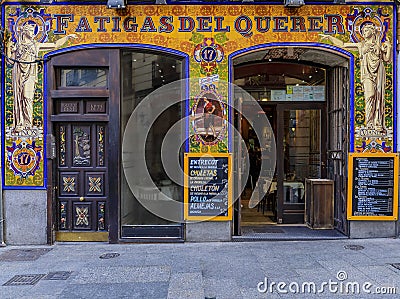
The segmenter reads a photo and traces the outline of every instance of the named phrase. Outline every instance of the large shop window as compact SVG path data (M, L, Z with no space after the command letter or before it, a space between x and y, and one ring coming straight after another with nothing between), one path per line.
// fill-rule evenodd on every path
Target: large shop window
M129 134L136 135L135 128L130 127L127 129L128 121L135 108L152 92L161 86L182 78L182 61L170 56L136 52L131 50L123 50L121 58L122 80L121 119L121 137L129 128ZM146 162L149 173L158 190L153 190L143 180L141 174L129 179L131 186L133 181L136 187L147 196L157 196L157 191L159 190L171 198L178 201L182 198L182 191L179 185L170 180L163 167L161 161L161 146L165 135L172 126L181 119L183 111L181 104L175 104L161 114L152 126L146 140L145 155ZM130 233L133 229L142 226L162 226L175 224L159 217L150 212L144 207L141 204L133 194L125 176L122 164L121 166L121 213L122 237L131 237ZM134 154L139 150L133 146L128 149Z

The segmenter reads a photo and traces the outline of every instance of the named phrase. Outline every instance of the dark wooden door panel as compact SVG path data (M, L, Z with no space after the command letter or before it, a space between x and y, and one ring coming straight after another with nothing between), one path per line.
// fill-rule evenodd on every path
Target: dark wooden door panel
M63 231L106 231L106 215L108 192L108 173L106 165L105 145L105 141L107 130L107 125L103 123L88 123L80 122L78 123L59 123L54 127L58 137L57 147L58 154L57 169L58 176L57 181L58 230Z
M75 51L63 54L63 55L52 57L52 66L71 67L80 67L84 66L97 67L103 66L107 67L110 65L109 58L109 51L101 49L84 49L86 50L77 52Z
M349 223L347 219L347 170L348 166L347 159L347 154L349 151L349 129L348 125L349 107L349 73L347 68L343 67L336 67L328 72L328 80L329 88L327 88L330 99L328 109L328 117L329 125L327 130L329 135L328 144L328 172L327 177L333 180L335 188L334 201L334 225L336 229L347 235L349 234Z
M51 154L47 162L49 179L48 184L48 229L49 243L53 242L52 236L56 235L56 240L65 241L116 241L118 237L117 231L118 217L118 188L109 189L109 184L118 186L118 172L113 167L110 174L109 164L118 165L119 153L108 158L109 144L114 144L119 141L119 100L120 78L119 49L84 49L52 56L48 63L48 101L47 108L48 118L47 127L48 133L47 138L55 144L55 148L48 142L48 149ZM110 210L114 211L110 217ZM113 231L112 238L109 232Z

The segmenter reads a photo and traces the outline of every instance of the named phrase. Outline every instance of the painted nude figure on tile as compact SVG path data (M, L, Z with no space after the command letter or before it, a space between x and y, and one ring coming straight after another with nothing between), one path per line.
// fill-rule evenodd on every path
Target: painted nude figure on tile
M373 129L382 132L386 132L385 121L385 93L386 73L384 63L392 61L392 47L390 42L387 38L383 43L380 39L380 32L373 22L367 21L360 26L360 32L363 39L359 42L351 43L346 43L330 35L320 34L323 39L328 39L336 46L352 50L357 50L359 53L361 76L361 81L363 86L365 102L365 121L367 129Z
M18 132L24 129L32 128L33 124L33 103L36 83L37 83L39 51L55 49L63 45L71 38L76 38L76 35L72 34L64 37L53 43L40 43L35 38L37 34L38 26L35 22L27 20L16 34L16 43L11 42L8 48L8 52L9 62L13 65L12 76L14 97L13 116L13 123L14 131Z

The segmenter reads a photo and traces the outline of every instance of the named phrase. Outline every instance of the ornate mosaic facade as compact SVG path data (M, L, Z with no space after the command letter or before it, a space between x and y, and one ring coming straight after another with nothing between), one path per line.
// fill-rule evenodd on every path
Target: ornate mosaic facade
M44 58L53 51L63 48L87 45L105 45L112 43L120 45L141 44L157 46L176 50L190 55L189 78L199 78L199 82L189 87L188 112L195 119L189 123L190 152L228 152L228 90L217 82L229 80L230 67L228 57L237 50L271 44L309 43L310 47L317 45L330 45L332 50L342 49L354 56L354 72L349 75L355 84L350 97L351 114L351 148L359 152L394 152L395 121L394 50L392 46L395 40L394 5L308 5L295 9L286 8L282 5L141 5L129 6L123 11L107 9L105 5L18 5L5 2L3 6L3 25L6 29L7 45L7 56L3 80L3 137L4 188L30 187L45 188L45 122L46 116ZM75 225L81 227L89 225L90 219L84 216L86 207L76 206ZM83 147L75 146L74 150L76 154L74 162L83 165L90 158ZM96 192L100 187L98 178L91 177L91 192ZM65 177L65 193L74 188L72 178ZM76 131L74 136L83 145L86 133ZM98 164L104 163L104 143L101 144ZM213 114L217 124L211 125L206 113ZM98 128L99 142L103 142L104 129ZM63 134L61 126L60 139Z

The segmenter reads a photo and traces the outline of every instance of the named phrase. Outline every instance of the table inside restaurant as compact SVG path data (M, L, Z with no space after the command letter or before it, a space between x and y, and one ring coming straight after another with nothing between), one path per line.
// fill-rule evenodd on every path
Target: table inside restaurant
M285 181L283 182L284 192L284 203L288 204L293 203L304 203L304 184L301 182L297 182ZM268 193L272 193L276 192L277 188L277 183L276 181L272 181L269 187L265 184L264 184L264 192ZM269 190L265 190L267 188Z

